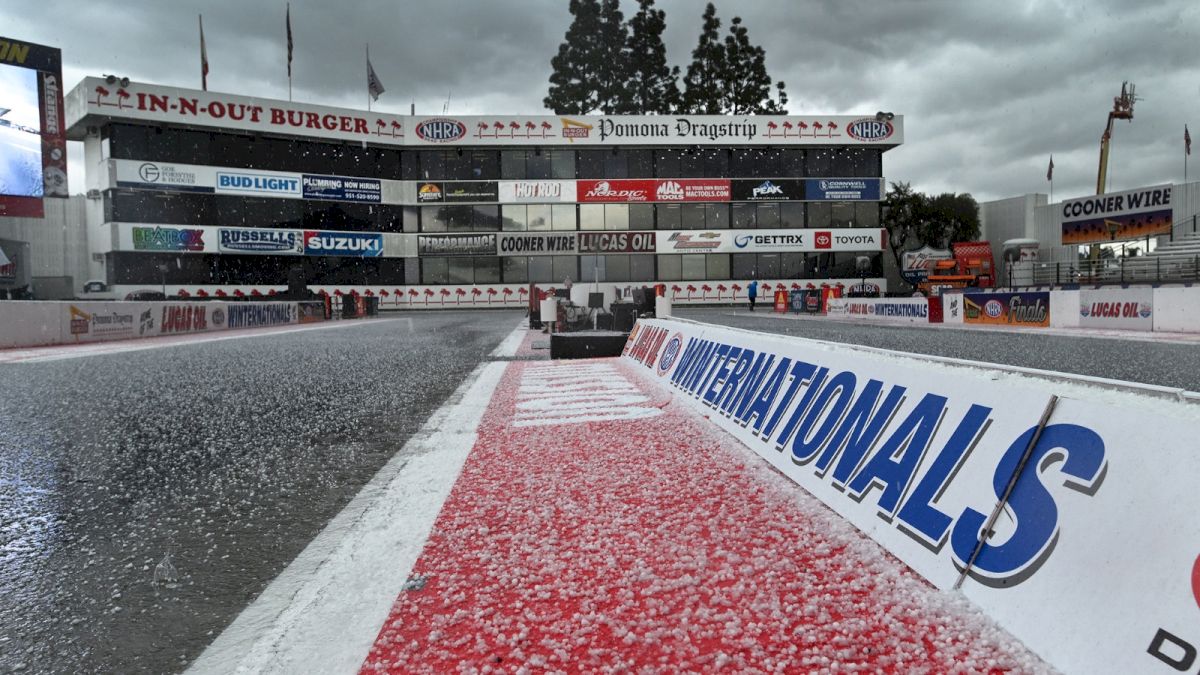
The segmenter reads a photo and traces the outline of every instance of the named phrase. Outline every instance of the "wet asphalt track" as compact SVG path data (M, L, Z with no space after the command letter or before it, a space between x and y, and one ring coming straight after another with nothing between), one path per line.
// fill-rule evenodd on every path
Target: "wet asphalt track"
M174 672L184 669L308 543L517 324L521 312L420 312L405 320L38 363L0 365L0 667L0 672ZM154 571L169 550L179 578L174 585L154 584Z
M744 307L677 309L676 315L683 318L753 330L916 353L1042 369L1195 390L1200 390L1200 344L1175 344L1102 338L960 329L906 327L902 325L871 324L813 319L790 319L773 317L761 310L752 315Z

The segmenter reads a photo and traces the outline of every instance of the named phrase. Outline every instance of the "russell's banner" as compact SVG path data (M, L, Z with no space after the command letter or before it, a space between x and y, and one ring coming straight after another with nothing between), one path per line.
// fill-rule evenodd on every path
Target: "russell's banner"
M984 370L810 340L762 334L677 320L638 320L622 355L644 372L647 381L666 388L865 533L940 589L953 589L967 569L960 592L1062 672L1163 673L1196 672L1196 650L1200 640L1200 500L1193 484L1200 467L1194 441L1200 430L1200 415L1185 404L1128 393L1096 395L1053 374L1037 387L998 379ZM1086 399L1055 397L1056 385Z

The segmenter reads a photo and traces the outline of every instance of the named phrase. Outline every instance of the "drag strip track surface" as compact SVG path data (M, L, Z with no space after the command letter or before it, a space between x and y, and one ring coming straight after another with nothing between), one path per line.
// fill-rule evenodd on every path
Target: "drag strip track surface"
M0 672L23 668L33 672L170 672L182 670L282 570L515 327L520 312L413 313L411 320L370 322L347 329L306 331L55 361L0 365ZM177 580L154 583L155 572L169 552Z
M1020 332L1005 332L983 329L920 327L828 320L817 318L784 318L770 315L769 307L752 315L744 307L732 308L681 309L675 312L677 317L762 332L781 334L899 351L1062 372L1194 390L1200 386L1200 343L1177 344L1105 338L1039 334L1033 329Z

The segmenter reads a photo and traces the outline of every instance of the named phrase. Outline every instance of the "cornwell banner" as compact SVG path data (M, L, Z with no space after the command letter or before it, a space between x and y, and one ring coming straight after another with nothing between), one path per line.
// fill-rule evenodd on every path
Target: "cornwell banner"
M1060 208L1062 244L1069 245L1100 243L1143 238L1149 236L1170 234L1173 222L1172 185L1166 184L1156 186L1063 201Z
M541 115L515 116L405 116L131 82L126 86L108 83L104 78L88 77L69 93L67 102L72 138L80 141L86 129L78 124L90 116L284 134L387 145L425 146L454 144L480 146L577 145L606 146L661 145L672 146L741 145L894 146L903 143L903 116L881 121L873 116L839 115L771 116L569 116Z
M854 349L677 320L640 320L634 326L622 358L640 373L643 386L662 388L715 424L941 590L954 589L1058 670L1085 673L1195 673L1200 631L1200 519L1196 518L1195 476L1200 474L1200 454L1193 451L1200 423L1182 404L1130 393L1098 395L1076 384L1070 397L1051 397L1059 377L1035 387L969 367L929 369L927 360L893 354L870 354Z

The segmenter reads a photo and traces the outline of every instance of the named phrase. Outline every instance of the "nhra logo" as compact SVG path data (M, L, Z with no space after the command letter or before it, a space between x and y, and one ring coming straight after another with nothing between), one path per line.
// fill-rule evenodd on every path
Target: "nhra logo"
M814 232L814 249L832 249L832 236L828 231Z
M657 372L659 376L665 376L674 364L682 348L682 335L677 332L670 339L666 344L663 350L658 363Z
M994 319L1000 317L1003 313L1004 306L999 300L991 299L986 302L984 306L984 311L987 316Z
M857 140L867 142L881 141L891 137L894 132L894 127L891 121L882 121L869 118L864 118L851 123L847 128L848 135Z
M442 143L455 141L464 138L466 134L466 126L459 121L445 118L434 118L423 121L416 126L415 133L419 138L428 142Z
M766 181L752 190L752 196L755 198L767 196L783 196L783 191L782 187L774 184L770 181Z
M210 317L212 324L216 326L224 326L226 317L225 311L219 307L214 309Z
M657 187L656 195L659 200L664 201L674 201L683 200L685 197L684 189L679 183L672 181L665 181Z

